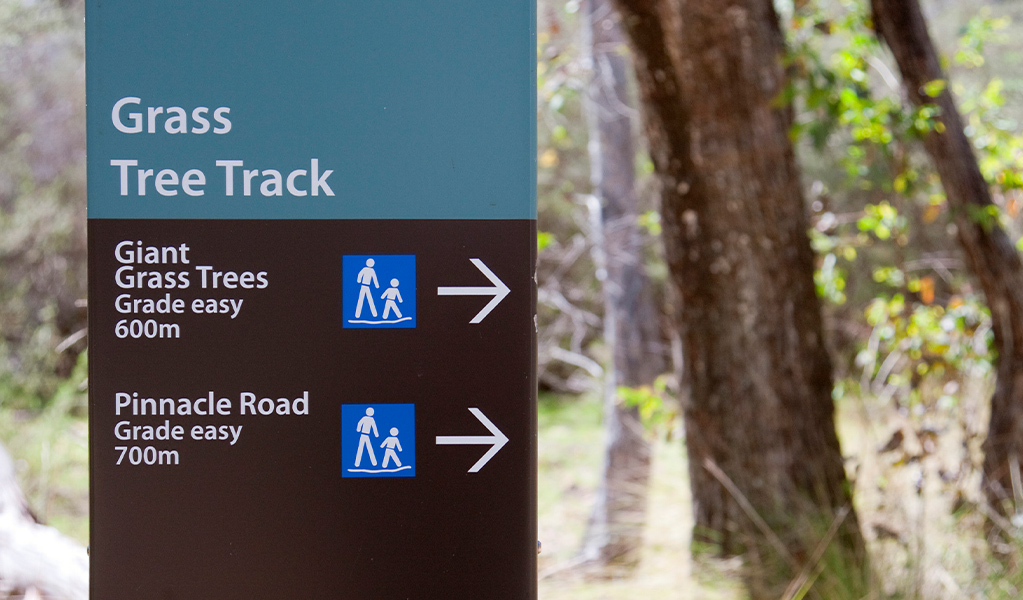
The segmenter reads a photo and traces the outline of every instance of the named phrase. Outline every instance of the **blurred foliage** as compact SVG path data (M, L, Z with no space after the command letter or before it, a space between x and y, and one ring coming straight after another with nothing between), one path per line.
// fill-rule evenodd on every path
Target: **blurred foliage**
M579 28L580 1L542 3L538 12L537 56L538 226L540 230L537 272L538 283L539 365L538 377L542 389L578 393L596 389L601 383L606 355L602 343L602 299L592 252L592 217L587 202L591 187L588 155L586 122L583 105L588 69L585 64Z
M788 98L798 107L792 134L799 142L811 185L812 243L819 257L816 279L819 294L827 301L835 353L839 356L840 377L848 379L836 388L836 398L852 388L861 394L883 394L900 405L929 404L944 397L926 398L920 390L942 388L925 385L927 378L942 382L989 370L993 357L988 313L964 266L940 181L922 149L921 134L940 126L935 105L913 107L903 100L901 81L886 49L879 44L869 19L869 3L849 0L802 2L789 13L790 70L794 75ZM1018 232L1021 143L1018 123L1005 112L1002 80L962 78L966 83L952 85L985 175L994 189L999 204L970 215L972 219ZM946 66L955 82L962 73L983 65L985 52L998 43L1008 21L982 9L964 25ZM927 83L924 93L936 97L950 85L945 80Z
M873 33L868 3L857 0L812 0L792 3L786 14L792 84L784 101L793 102L796 117L791 136L797 141L809 191L812 244L818 255L816 285L825 305L830 347L836 361L835 401L860 407L840 412L844 447L855 456L857 506L887 594L899 597L1020 597L1019 575L991 558L984 543L985 506L978 487L994 353L990 314L965 265L941 182L922 146L922 135L940 126L936 105L909 105L890 54ZM922 92L933 98L949 89L960 108L981 169L991 187L995 205L965 215L985 227L1002 226L1015 242L1023 230L1019 203L1023 201L1023 138L1018 118L1023 105L1008 102L1010 89L1021 90L1019 69L1002 68L1003 78L986 69L989 55L1001 53L1011 21L976 2L954 36L943 23L940 7L952 4L934 0L931 11L949 80L928 82ZM970 548L941 555L928 551L929 546ZM955 595L940 590L939 578L945 586L957 585Z
M81 383L86 378L87 362L83 353L71 376L59 385L41 410L16 409L9 406L0 405L0 438L15 459L15 466L20 484L30 507L38 519L85 544L89 541L89 509L88 428L84 415L87 409L87 395Z
M592 71L580 28L584 8L580 0L541 2L538 9L537 74L538 251L539 382L542 390L576 393L598 390L603 384L603 369L610 361L610 349L604 344L602 283L606 275L598 267L601 220L599 201L594 197L589 163L586 94ZM656 240L661 232L651 162L637 139L636 191L640 215L636 218L647 240L644 264L648 274L662 289L668 274ZM625 106L622 110L633 110L638 136L639 110ZM624 43L618 50L627 53ZM639 105L633 98L629 106Z
M84 339L86 282L84 56L83 5L79 2L0 0L0 107L0 320L0 404L39 408L51 400L64 380L70 376L86 344Z
M662 375L657 378L652 385L646 385L638 387L629 387L621 386L617 388L618 397L624 406L637 408L642 422L646 427L661 437L670 440L680 433L677 429L680 424L681 416L678 403L672 400L677 397L677 385L673 385L674 376Z

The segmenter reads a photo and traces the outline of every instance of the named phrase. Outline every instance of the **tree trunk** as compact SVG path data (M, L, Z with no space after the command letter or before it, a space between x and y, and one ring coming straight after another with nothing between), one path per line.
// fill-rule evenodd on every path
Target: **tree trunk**
M652 157L660 180L666 252L681 306L678 325L684 342L684 380L689 397L685 418L697 539L713 542L724 554L743 553L748 567L748 585L752 598L779 598L792 577L816 566L818 545L827 547L827 566L813 587L824 598L862 598L868 585L865 548L851 500L833 420L831 363L824 346L820 307L813 280L813 260L799 174L789 136L790 110L778 104L786 83L782 63L784 41L771 0L617 0L634 51Z
M902 74L907 95L914 105L935 104L940 108L939 126L924 136L924 144L935 165L942 182L956 227L957 236L971 270L979 281L991 313L997 359L997 379L992 401L989 431L984 446L983 489L989 503L999 514L1009 516L1023 509L1018 489L1014 495L1012 480L1020 481L1019 465L1023 455L1023 262L994 215L986 211L993 206L989 187L980 170L961 118L947 84L944 91L935 98L926 95L922 88L929 82L946 79L917 0L871 0L877 34L891 49Z
M638 564L645 521L651 450L636 408L623 406L617 392L618 386L636 387L652 384L664 367L660 346L658 314L644 266L644 240L639 228L635 191L633 124L627 93L627 63L616 13L608 0L589 0L585 5L583 30L592 68L592 78L588 86L589 147L594 194L599 202L599 215L593 226L598 236L597 265L603 275L605 341L612 350L612 363L606 371L604 402L605 439L604 458L600 488L583 543L582 558L612 574L626 574Z

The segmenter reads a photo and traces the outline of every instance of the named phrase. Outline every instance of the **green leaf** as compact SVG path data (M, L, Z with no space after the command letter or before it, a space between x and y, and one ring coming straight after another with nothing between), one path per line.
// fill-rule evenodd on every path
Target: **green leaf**
M644 228L651 236L660 236L662 229L660 215L659 211L651 210L642 214L637 217L637 222L639 226Z
M923 89L924 94L932 98L936 98L942 94L947 88L947 82L941 79L937 79L924 84Z
M549 232L537 231L537 238L538 252L541 252L555 241L555 235Z

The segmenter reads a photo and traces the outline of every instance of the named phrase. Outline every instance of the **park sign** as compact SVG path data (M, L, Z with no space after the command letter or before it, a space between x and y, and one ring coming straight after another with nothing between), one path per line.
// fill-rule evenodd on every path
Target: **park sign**
M86 0L90 345L91 597L100 600L304 598L414 599L528 599L536 597L535 24L533 0L366 0L263 2L208 0Z

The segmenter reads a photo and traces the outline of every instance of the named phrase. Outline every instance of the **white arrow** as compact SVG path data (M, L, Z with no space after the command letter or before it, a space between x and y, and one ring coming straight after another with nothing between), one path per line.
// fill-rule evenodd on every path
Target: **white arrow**
M436 436L436 445L481 445L492 444L491 448L469 469L468 473L477 473L510 440L477 408L468 408L471 413L493 434L489 436Z
M445 296L453 295L480 296L493 295L491 300L469 323L478 324L509 294L510 290L479 258L471 258L471 262L489 279L494 287L437 287L438 295Z

